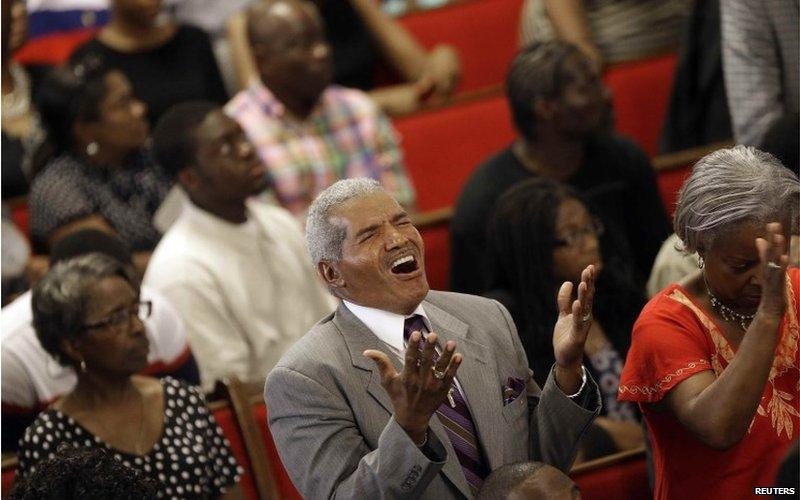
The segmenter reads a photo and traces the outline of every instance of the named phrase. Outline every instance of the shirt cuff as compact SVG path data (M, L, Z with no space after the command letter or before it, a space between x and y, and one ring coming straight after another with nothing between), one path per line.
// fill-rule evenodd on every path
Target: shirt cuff
M580 387L578 391L572 395L568 395L569 399L574 399L578 397L584 390L586 386L587 382L587 376L586 372L585 367L584 365L581 366L582 372L582 382Z

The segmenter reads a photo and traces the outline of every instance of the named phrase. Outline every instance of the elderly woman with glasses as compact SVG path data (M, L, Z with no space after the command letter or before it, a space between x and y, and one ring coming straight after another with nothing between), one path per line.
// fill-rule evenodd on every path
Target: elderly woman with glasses
M79 379L75 388L42 413L26 431L20 443L20 473L25 476L35 472L38 463L54 455L62 442L76 447L103 448L124 465L138 470L157 481L160 497L170 498L236 496L239 468L220 429L211 416L201 393L195 388L171 378L158 379L135 375L146 367L149 346L142 320L150 314L152 303L138 299L135 282L128 268L111 258L95 253L59 263L35 286L32 299L33 323L40 343L58 362L75 368Z
M800 269L788 269L788 231L798 231L799 177L772 156L752 148L740 146L711 153L698 162L680 192L673 224L685 252L698 252L700 269L680 282L666 287L646 305L635 325L631 345L619 389L619 399L638 402L648 423L655 468L655 499L708 498L749 498L757 487L772 486L782 457L800 432L800 358L798 354L800 303Z
M591 215L580 194L572 187L550 179L534 178L517 184L503 194L496 204L489 226L487 271L489 290L486 294L504 304L512 315L531 366L536 367L550 366L555 362L551 328L546 328L557 320L558 312L551 298L564 281L580 282L580 271L590 264L598 271L597 292L594 304L594 320L585 345L586 367L598 383L603 401L603 411L596 421L600 429L589 433L589 440L583 450L585 458L639 446L644 442L635 406L628 403L619 403L616 398L622 363L627 352L630 329L644 302L644 298L637 288L622 277L614 263L604 259L599 240L604 228L599 220Z

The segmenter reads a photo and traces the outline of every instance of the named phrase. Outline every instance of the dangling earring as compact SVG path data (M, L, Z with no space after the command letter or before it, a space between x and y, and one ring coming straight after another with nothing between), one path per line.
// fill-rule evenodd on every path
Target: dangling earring
M703 269L704 267L704 261L703 257L698 255L698 267L699 269Z
M86 363L84 359L80 359L79 365L81 373L86 373L87 371Z
M89 156L93 156L97 154L99 150L99 144L95 141L94 141L87 144L86 149L86 154Z

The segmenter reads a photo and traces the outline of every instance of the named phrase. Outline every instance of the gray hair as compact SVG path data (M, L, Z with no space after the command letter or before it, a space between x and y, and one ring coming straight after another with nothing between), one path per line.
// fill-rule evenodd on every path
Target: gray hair
M320 193L310 206L306 224L306 239L308 248L312 261L315 266L322 261L340 261L342 254L342 246L346 236L346 228L331 222L330 217L332 210L351 199L384 190L376 180L365 178L357 178L338 181Z
M33 324L37 337L43 348L61 364L67 366L73 363L62 353L61 344L63 340L77 337L84 329L85 316L90 303L89 288L105 278L117 276L126 280L134 289L138 289L138 284L129 267L113 258L100 253L90 253L59 262L39 281L33 290L32 299Z
M707 155L698 161L679 193L674 219L674 231L683 242L683 249L687 252L696 252L699 246L709 248L719 236L737 228L743 222L762 224L773 221L779 221L791 227L784 227L784 231L796 230L800 197L800 183L796 174L783 166L774 156L751 147L740 146L727 149L721 149Z

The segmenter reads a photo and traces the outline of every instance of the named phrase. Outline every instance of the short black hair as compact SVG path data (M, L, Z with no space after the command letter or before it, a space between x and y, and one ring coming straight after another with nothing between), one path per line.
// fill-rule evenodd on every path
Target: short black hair
M532 139L535 134L535 126L536 118L533 103L536 98L554 99L561 95L565 81L564 68L564 62L571 56L581 54L578 48L571 44L558 40L534 43L525 47L518 52L510 64L506 82L506 91L513 119L518 132L525 138Z
M57 241L51 249L50 258L50 265L52 266L59 262L90 253L96 252L109 256L126 265L133 266L132 254L130 250L120 238L107 232L96 229L84 229L70 233Z
M73 135L73 127L76 122L91 122L100 119L100 105L107 93L106 75L113 70L100 55L91 54L70 62L64 66L55 69L44 78L36 93L36 104L42 120L58 153L62 153L74 149L75 139Z
M502 500L508 498L513 491L528 479L538 473L545 465L543 462L526 462L514 463L505 465L495 470L488 476L476 497L476 500Z
M195 162L197 147L198 146L195 134L198 127L210 113L220 109L219 104L209 101L195 100L177 104L169 108L160 118L152 134L154 156L157 162L168 176L174 180L182 170Z
M34 472L22 478L18 478L9 495L9 500L96 500L104 499L125 500L153 499L157 498L157 482L142 472L124 465L105 450L98 448L77 448L65 443L58 448L55 455L38 463Z

